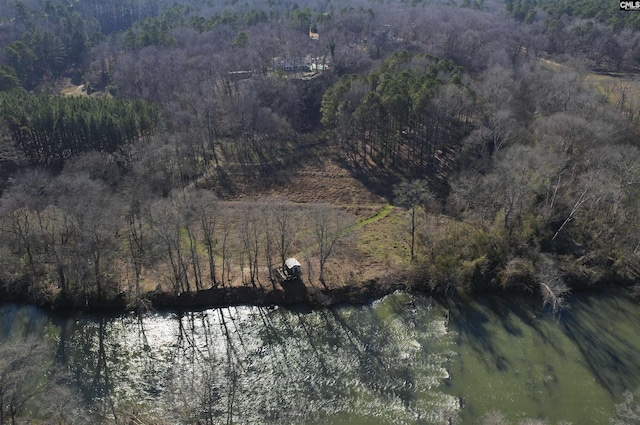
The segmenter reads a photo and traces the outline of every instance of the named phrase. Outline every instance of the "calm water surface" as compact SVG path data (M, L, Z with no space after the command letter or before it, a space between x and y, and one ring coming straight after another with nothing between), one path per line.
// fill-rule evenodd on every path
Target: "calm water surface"
M179 314L171 313L101 317L58 318L31 307L8 305L0 308L0 344L10 344L29 335L40 339L54 363L67 372L66 384L82 395L83 417L99 416L110 420L124 412L140 411L178 423L405 424L476 424L485 413L498 409L514 422L523 418L542 418L554 423L563 420L584 424L607 424L624 391L640 387L640 362L636 360L640 347L640 307L622 296L573 297L569 308L558 317L542 310L536 303L519 298L491 297L476 301L461 301L444 306L429 298L397 293L365 306L315 311L237 307ZM34 406L31 415L38 416L38 406Z
M611 422L615 403L621 403L624 390L636 390L640 385L640 362L637 355L640 349L640 307L637 302L621 296L591 294L574 296L565 311L558 315L542 311L529 301L518 298L491 297L478 302L460 303L452 313L450 332L456 335L456 355L450 367L452 377L449 392L464 397L463 424L476 424L478 417L492 410L500 410L514 421L525 417L546 419L550 422L569 421L575 424L606 424Z

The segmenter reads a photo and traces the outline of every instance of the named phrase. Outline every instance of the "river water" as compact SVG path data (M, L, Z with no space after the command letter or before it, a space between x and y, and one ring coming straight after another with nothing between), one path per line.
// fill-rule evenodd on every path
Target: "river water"
M573 296L568 309L557 315L544 310L534 301L516 297L488 297L478 300L460 300L443 305L430 298L397 293L364 306L349 306L312 311L302 309L235 307L185 313L154 313L108 317L57 317L28 306L6 305L0 308L0 342L5 348L29 338L45 353L40 381L55 380L33 399L21 415L42 420L55 394L65 394L69 422L121 422L128 418L157 423L346 424L477 424L486 413L500 410L512 424L523 418L540 418L554 424L562 420L584 425L609 423L624 391L640 388L640 331L640 309L635 302L619 295Z

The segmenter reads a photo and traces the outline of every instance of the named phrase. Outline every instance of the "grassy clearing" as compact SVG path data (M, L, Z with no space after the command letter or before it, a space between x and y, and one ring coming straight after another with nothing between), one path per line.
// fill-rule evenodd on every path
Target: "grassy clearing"
M381 267L385 269L406 265L410 261L408 245L405 242L406 236L406 230L409 220L407 211L387 205L377 214L359 223L359 236L357 248L364 256L370 267Z
M367 218L359 221L354 227L354 229L360 229L364 226L372 223L385 217L393 210L393 205L387 204L379 211L374 215Z
M406 267L410 262L407 228L410 218L408 212L390 205L388 200L375 193L338 163L329 159L322 161L312 161L292 170L286 182L263 185L244 185L234 194L223 194L216 207L218 222L215 253L217 283L228 287L250 286L248 263L242 238L244 224L247 220L260 222L258 256L257 286L271 288L266 252L265 234L270 208L279 204L288 205L294 212L291 224L296 236L286 255L296 257L302 265L304 285L311 289L357 286L374 279L393 274L394 270ZM325 285L319 281L319 261L313 227L312 210L318 206L329 207L350 214L353 222L336 246L325 266ZM155 262L144 268L142 287L148 292L159 286L161 290L170 292L173 286L171 265L165 250L160 250ZM211 281L206 249L198 226L194 225L196 249L203 285L206 289ZM191 240L185 228L181 227L182 256L190 259L189 247ZM228 267L222 275L222 246L225 229L228 236L226 243L226 259ZM280 258L273 246L271 268L279 266ZM184 271L192 286L195 280L193 266Z
M636 74L622 73L601 73L591 72L584 75L584 81L592 85L608 102L621 108L634 108L640 104L640 76ZM566 65L558 63L548 59L540 59L541 66L554 72L558 72L573 71L573 69Z
M617 74L605 74L591 73L586 76L585 81L590 82L611 104L625 106L629 106L629 102L633 102L633 104L637 104L640 99L640 83L637 75Z
M556 72L559 72L564 71L568 69L568 67L557 62L548 59L540 58L539 62L543 68Z

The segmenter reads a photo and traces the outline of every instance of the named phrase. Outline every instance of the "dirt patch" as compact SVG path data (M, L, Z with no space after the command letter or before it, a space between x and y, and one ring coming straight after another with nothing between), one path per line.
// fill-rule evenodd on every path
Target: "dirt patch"
M294 172L291 177L291 184L280 187L269 188L268 193L273 195L277 194L285 197L292 202L303 203L327 203L344 206L370 204L383 204L388 201L370 192L363 183L353 177L349 171L342 168L331 161L327 161L323 164L306 166Z
M74 85L69 78L62 78L56 82L56 91L62 95L67 96L80 95L82 96L87 95L84 84L78 85Z
M215 288L201 291L197 293L174 295L164 293L151 295L149 299L153 307L162 309L171 308L187 309L249 304L260 306L305 304L314 307L327 307L342 303L361 304L403 288L400 283L375 280L369 280L356 286L352 285L329 289L325 288L316 288L294 283L275 287L241 287Z
M242 183L240 179L234 179L235 183L234 194L219 188L214 189L222 199L238 201L256 197L278 199L301 204L314 204L323 203L352 209L357 206L378 205L383 205L387 203L386 199L373 193L359 180L348 171L337 164L330 159L320 162L311 162L286 171L286 178L276 182L260 181Z

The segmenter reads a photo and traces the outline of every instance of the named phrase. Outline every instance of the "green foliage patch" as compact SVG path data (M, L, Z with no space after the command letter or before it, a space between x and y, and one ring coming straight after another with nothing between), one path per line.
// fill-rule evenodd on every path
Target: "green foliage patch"
M506 0L505 5L506 11L517 20L521 22L530 23L537 17L537 11L542 10L555 20L559 19L564 16L574 18L587 19L591 19L608 24L615 28L640 29L640 14L636 13L628 13L622 12L619 8L619 3L605 0Z
M348 159L357 163L373 162L378 166L394 166L402 164L406 168L414 164L421 170L432 160L438 149L444 149L449 142L459 139L465 131L466 112L461 108L450 110L442 103L433 100L439 95L444 99L471 99L471 91L460 83L464 69L450 61L427 54L414 55L406 51L397 51L384 60L380 66L366 75L345 75L324 93L321 106L322 124L344 145L344 154Z
M115 152L124 145L143 135L151 133L158 123L160 117L156 107L144 101L80 96L67 97L32 94L17 90L0 94L0 106L1 116L7 123L14 141L23 152L28 160L34 164L52 167L61 167L66 159L79 153L94 150L105 152Z

